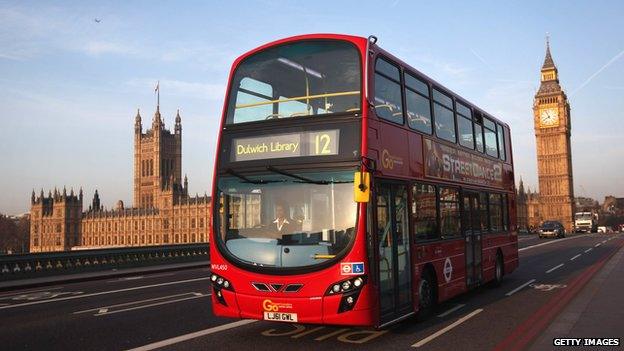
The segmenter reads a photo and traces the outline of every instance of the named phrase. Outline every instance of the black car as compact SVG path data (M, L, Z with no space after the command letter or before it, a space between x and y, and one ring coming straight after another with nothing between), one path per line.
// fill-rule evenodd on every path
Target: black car
M552 237L561 238L565 237L565 228L560 222L556 221L546 221L542 223L539 229L538 234L540 238L547 237Z

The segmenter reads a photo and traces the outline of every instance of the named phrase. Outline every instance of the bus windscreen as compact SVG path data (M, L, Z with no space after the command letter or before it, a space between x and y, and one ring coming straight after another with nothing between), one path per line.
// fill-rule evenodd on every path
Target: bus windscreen
M261 267L287 268L311 266L337 258L349 247L355 235L356 211L356 203L352 201L353 183L353 172L303 172L291 173L278 171L264 175L246 175L235 173L220 178L218 183L219 207L219 224L215 229L220 232L217 235L224 250L241 263Z

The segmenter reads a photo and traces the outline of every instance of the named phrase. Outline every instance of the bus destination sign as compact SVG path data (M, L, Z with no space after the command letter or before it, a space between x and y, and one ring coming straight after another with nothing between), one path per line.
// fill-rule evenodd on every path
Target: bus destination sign
M232 138L232 145L231 160L235 162L243 161L308 156L322 156L337 155L339 152L339 140L340 132L337 128L333 130L311 131L296 133L266 135L254 137L238 138Z

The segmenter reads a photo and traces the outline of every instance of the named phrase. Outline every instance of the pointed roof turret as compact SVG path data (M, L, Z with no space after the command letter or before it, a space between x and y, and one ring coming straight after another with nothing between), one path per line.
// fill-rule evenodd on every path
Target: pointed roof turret
M546 54L542 69L543 70L555 68L555 66L550 50L549 40L549 36L547 34L546 43Z
M141 109L137 108L137 113L135 117L135 124L141 124L141 119L140 110Z
M177 110L177 114L175 118L175 122L176 124L180 124L181 122L180 112L178 108Z

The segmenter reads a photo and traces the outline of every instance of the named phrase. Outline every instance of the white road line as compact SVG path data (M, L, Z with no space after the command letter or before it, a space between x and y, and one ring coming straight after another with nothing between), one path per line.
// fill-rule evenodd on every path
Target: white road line
M197 294L193 292L187 292L189 293L184 293L172 295L164 296L148 299L133 301L119 304L103 306L90 309L73 312L73 314L78 314L90 312L105 308L108 309L112 309L112 308L125 306L134 305L146 302L150 302L167 299L168 298L175 298L183 296L188 296L192 294ZM202 294L199 295L202 296Z
M465 304L458 304L458 305L438 315L437 316L437 317L442 318L452 313L465 306Z
M109 313L108 309L104 309L105 311L93 315L96 316L100 316L113 314L130 311L162 305L174 303L188 300L201 298L210 296L212 294L203 295L199 296L196 295L184 298L163 301L145 305L136 306L118 310L110 311Z
M578 254L576 255L569 260L572 261L581 256L583 254Z
M160 348L178 343L203 336L212 334L231 329L252 323L258 322L255 320L242 320L235 322L226 324L187 334L149 344L128 350L129 351L145 351L152 350Z
M531 279L531 280L525 283L518 287L507 293L506 292L506 296L510 296L527 286L532 283L535 282L536 279Z
M574 237L570 237L554 240L553 240L538 244L522 248L521 248L517 251L522 251L538 247L551 244L560 242L573 239L584 237L585 236L572 236Z
M107 281L107 283L112 283L129 281L143 279L148 279L157 278L174 275L174 273L165 273L163 274L152 274L135 276L125 277Z
M589 248L583 252L587 253L593 250L593 248Z
M61 298L46 300L35 301L24 303L6 306L0 306L0 310L38 304L54 302L89 297L129 291L145 289L155 287L172 285L192 282L204 280L209 280L209 277L203 277L201 278L197 278L177 281L134 287L94 293L79 295L70 296Z
M424 345L454 328L483 311L483 309L478 309L459 319L455 322L433 334L423 339L412 345L412 347L418 348Z
M563 266L565 265L562 263L552 268L545 272L547 273L547 274L552 272L562 267Z
M609 240L603 240L602 242L603 244L607 242Z
M602 243L598 243L594 246L597 247L598 247L602 245Z

